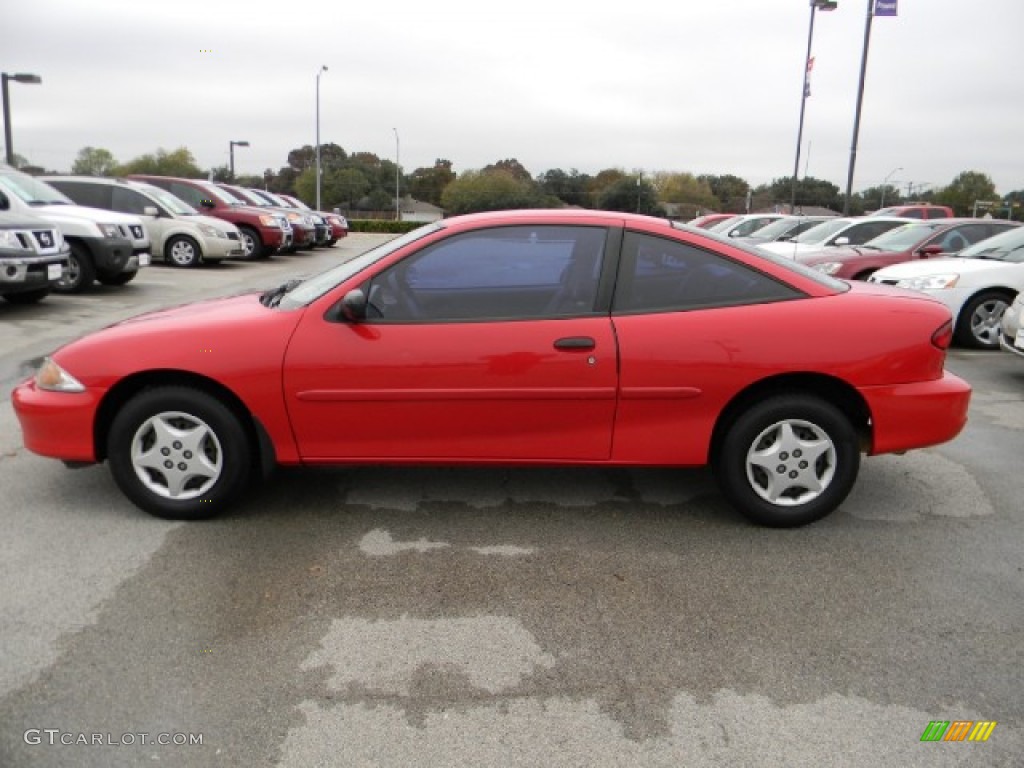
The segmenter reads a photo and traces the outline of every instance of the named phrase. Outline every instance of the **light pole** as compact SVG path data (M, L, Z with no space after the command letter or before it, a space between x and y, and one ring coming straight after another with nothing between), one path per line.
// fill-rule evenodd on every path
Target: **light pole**
M890 172L885 178L881 189L879 209L884 208L884 204L886 189L889 181L895 174L904 169L901 167L897 167Z
M817 10L828 11L836 10L838 4L837 0L810 0L810 17L806 57L805 55L797 140L794 167L791 190L791 213L795 213L797 179L799 172L799 167L806 102L809 93L809 79L815 15Z
M395 195L396 201L395 205L396 213L396 222L401 220L399 196L400 192L400 144L399 135L396 128L392 128L395 134L396 144L396 191Z
M316 210L321 210L321 170L320 147L320 76L329 69L323 64L316 76L316 138L315 161L316 185L315 183L316 197Z
M867 62L873 14L873 8L875 0L867 0L867 12L861 62L853 132L848 170L847 184L845 192L843 216L849 215L850 202L856 158Z
M2 80L2 100L6 157L7 164L13 167L15 163L12 142L12 131L11 126L8 81L30 84L42 84L41 77L35 74L21 73L10 75L6 73L0 73L0 80Z
M234 182L235 177L234 154L234 147L238 146L241 147L249 147L250 145L248 141L233 141L229 141L229 151L230 163L229 167L230 171L231 182Z

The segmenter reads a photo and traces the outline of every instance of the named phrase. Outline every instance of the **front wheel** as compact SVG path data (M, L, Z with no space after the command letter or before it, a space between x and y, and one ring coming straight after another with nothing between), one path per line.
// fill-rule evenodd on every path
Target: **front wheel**
M184 236L175 236L168 240L164 249L164 258L172 267L189 268L198 266L201 260L201 252L198 243L190 237Z
M69 241L70 251L68 258L68 265L59 281L54 286L55 291L65 293L80 293L90 286L95 279L96 273L91 255L85 246L77 242Z
M998 291L988 291L975 296L966 303L960 313L956 331L957 340L965 346L981 349L999 349L999 330L1003 314L1013 301L1013 297Z
M194 388L174 386L145 390L126 403L119 411L110 428L107 448L112 475L124 494L143 510L165 519L192 520L213 517L235 500L248 482L252 457L251 447L243 427L234 413L218 399Z
M857 432L838 408L814 395L787 395L772 397L754 405L738 417L727 430L715 460L715 474L723 493L738 510L753 521L771 527L794 527L816 521L836 509L850 492L859 470L860 454Z
M4 298L10 303L15 304L31 304L39 302L51 292L49 287L28 291L24 291L16 293L4 294Z

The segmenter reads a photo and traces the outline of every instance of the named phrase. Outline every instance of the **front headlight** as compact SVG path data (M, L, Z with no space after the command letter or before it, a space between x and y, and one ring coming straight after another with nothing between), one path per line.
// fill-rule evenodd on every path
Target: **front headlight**
M0 247L21 250L29 250L28 246L22 244L15 232L6 230L0 230Z
M37 372L35 378L36 385L39 389L57 392L85 392L85 387L51 359L47 356Z
M121 232L117 224L113 224L98 223L98 227L105 237L122 237Z
M816 264L813 268L828 275L833 275L841 269L843 265L841 262L828 262Z
M286 215L290 223L291 222L300 222L303 220L301 216L295 213L288 212Z
M903 279L898 281L895 286L920 291L949 289L955 287L959 279L959 274L950 273L948 274L930 275Z
M207 237L217 237L226 238L226 235L216 228L207 224L200 224L196 226L202 234Z
M259 215L259 219L262 225L268 227L279 228L279 222L274 216L266 214Z

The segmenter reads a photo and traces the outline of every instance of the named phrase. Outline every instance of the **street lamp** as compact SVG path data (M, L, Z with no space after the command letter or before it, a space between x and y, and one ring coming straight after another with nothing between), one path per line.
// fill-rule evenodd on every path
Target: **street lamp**
M810 0L810 17L807 48L804 65L799 118L798 133L791 190L791 213L795 213L797 180L799 169L806 101L809 94L809 79L815 14L816 10L829 11L835 10L838 4L837 0Z
M396 144L396 191L395 196L396 200L395 204L396 212L396 222L401 220L399 196L400 192L400 146L399 135L396 128L392 128L395 134Z
M320 76L329 69L323 64L316 76L316 135L315 164L316 182L315 186L316 194L316 210L321 210L321 170L320 147Z
M895 174L904 169L901 167L897 167L890 172L885 178L881 189L879 209L883 208L884 204L886 189L889 181Z
M6 73L0 73L0 80L2 80L2 100L6 157L6 161L11 167L15 165L10 117L10 109L8 83L10 81L29 84L42 84L41 77L35 74L21 73L10 75Z
M230 171L230 179L233 183L235 177L234 154L234 146L245 147L249 147L250 145L248 141L235 141L229 141Z

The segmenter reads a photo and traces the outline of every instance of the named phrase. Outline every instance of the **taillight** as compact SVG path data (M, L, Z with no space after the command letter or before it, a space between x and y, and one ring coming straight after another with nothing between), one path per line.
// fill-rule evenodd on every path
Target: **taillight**
M933 345L944 351L950 347L953 337L953 326L951 320L947 320L934 332L931 338Z

